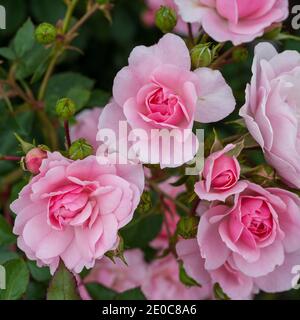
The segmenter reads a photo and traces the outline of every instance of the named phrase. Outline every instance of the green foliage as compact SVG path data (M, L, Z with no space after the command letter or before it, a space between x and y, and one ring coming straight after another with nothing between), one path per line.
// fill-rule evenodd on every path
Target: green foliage
M78 300L80 299L77 291L77 284L74 276L71 272L67 270L63 263L60 263L60 264L51 281L50 284L47 294L47 300Z

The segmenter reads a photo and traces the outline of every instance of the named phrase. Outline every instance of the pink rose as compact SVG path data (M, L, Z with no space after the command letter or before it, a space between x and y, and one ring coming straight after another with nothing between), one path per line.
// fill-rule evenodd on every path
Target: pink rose
M48 153L48 158L44 160L41 166L39 175L35 176L21 192L18 199L11 206L12 211L17 214L13 231L18 237L18 247L25 252L29 259L37 261L39 266L48 265L53 273L62 259L68 269L78 273L85 267L90 268L94 266L96 259L100 259L108 251L114 249L118 242L118 231L132 219L133 213L138 204L144 184L144 176L142 167L137 165L113 165L108 163L100 165L94 155L83 160L71 161L57 152Z
M240 176L240 167L238 162L236 158L226 155L226 153L233 149L235 146L229 143L223 150L213 153L205 160L204 167L202 173L202 180L195 184L195 191L200 199L211 201L216 200L225 201L228 196L238 193L242 191L246 188L247 184L242 181L238 181Z
M219 42L231 41L235 46L245 42L250 42L264 34L265 29L273 24L285 20L288 16L288 0L211 0L174 0L178 6L182 19L187 22L193 23L197 22L201 24L205 31L215 40Z
M156 11L160 9L161 6L166 6L178 11L178 9L174 1L175 0L146 0L146 3L148 7L148 9L145 13L143 17L144 22L149 26L153 26L155 23L155 17ZM189 32L188 31L187 23L183 21L179 15L178 14L177 26L176 24L175 30L177 33L185 35ZM196 33L198 29L199 31L199 24L196 23L192 25L194 30Z
M251 134L263 149L266 159L277 171L280 176L290 185L300 188L300 122L298 114L299 99L300 59L300 54L295 51L288 51L278 54L274 47L270 44L266 43L262 43L256 46L255 52L255 56L252 69L253 73L251 84L247 86L246 93L246 102L240 111L240 114L244 119Z
M235 102L232 91L225 81L220 72L205 68L200 68L192 72L189 51L181 37L171 34L167 34L160 40L158 44L151 47L139 46L134 49L129 58L129 65L121 70L116 76L113 88L114 102L105 107L99 121L99 128L108 128L117 133L120 120L128 122L131 128L136 130L131 138L133 142L135 137L142 139L134 147L139 159L145 163L160 163L162 167L178 166L192 159L198 148L198 141L192 131L194 120L206 123L221 120L234 110ZM175 136L171 144L173 148L163 148L158 137L162 132L164 136L176 129ZM139 134L141 130L145 134L140 138ZM182 153L183 145L188 148ZM155 152L148 153L154 148ZM160 133L154 132L155 128Z
M220 268L236 273L241 277L247 286L249 293L253 290L250 281L253 286L268 292L278 292L291 289L293 275L291 271L293 265L300 264L300 200L295 194L276 188L270 188L264 189L257 185L247 182L247 189L235 196L235 202L232 208L224 205L215 205L202 214L199 225L197 238L201 253L205 261L204 268L212 275L221 277Z
M204 266L205 260L201 256L199 247L196 239L190 239L188 240L180 240L177 244L176 249L180 260L182 260L187 274L204 287L212 286L212 284L218 283L226 294L232 299L241 300L250 299L252 294L255 292L252 279L242 273L234 267L227 261L221 266L215 270L206 270Z
M92 109L87 109L83 111L78 115L76 117L76 124L72 126L70 132L71 140L74 141L79 139L82 138L86 139L88 143L90 143L93 147L96 154L96 152L98 147L98 143L96 139L98 130L98 124L100 115L102 111L102 108L96 107Z
M40 167L43 161L47 156L47 152L39 148L33 148L27 153L25 157L25 161L26 169L33 174L38 174L39 172Z
M178 263L172 255L169 255L161 259L156 260L150 264L147 272L147 276L143 282L141 287L143 292L148 300L197 300L206 299L210 297L211 293L211 287L208 285L201 288L196 286L192 287L187 287L179 281L179 268Z
M124 256L128 265L127 267L120 259L116 259L114 264L109 258L105 257L101 260L97 262L95 266L88 276L84 279L84 283L98 283L119 293L135 288L140 287L145 278L147 274L147 265L144 259L143 252L138 249L132 249L124 252ZM79 290L81 297L85 300L90 300L90 297L87 291L83 285L79 285Z

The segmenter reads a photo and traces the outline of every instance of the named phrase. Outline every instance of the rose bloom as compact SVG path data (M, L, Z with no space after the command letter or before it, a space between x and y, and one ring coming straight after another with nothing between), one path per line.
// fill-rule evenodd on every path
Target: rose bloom
M99 165L95 156L91 156L83 160L73 161L64 157L58 152L48 153L48 158L44 160L40 168L40 173L32 179L28 185L20 192L19 197L11 206L11 210L17 214L13 231L18 237L18 247L25 252L29 259L36 260L39 266L49 266L52 273L55 271L61 259L68 269L78 273L85 267L90 268L94 266L96 259L101 259L106 252L115 248L118 243L118 230L130 221L137 206L144 186L144 176L142 166L136 165L113 165L109 163Z
M252 279L238 270L227 261L225 263L215 270L206 270L204 265L205 261L201 255L199 246L196 239L189 239L187 240L181 239L177 244L176 248L179 259L183 261L183 264L187 274L204 287L212 287L212 284L218 283L230 299L239 300L246 300L251 299L253 293L257 293L257 289L254 288Z
M288 51L278 54L274 47L270 44L266 43L262 43L256 46L252 70L253 74L251 84L247 86L246 93L246 102L240 111L240 114L244 119L251 134L263 149L265 157L268 162L289 185L300 188L300 122L298 114L300 105L299 101L300 83L300 54L295 51Z
M151 246L156 249L161 250L168 248L169 244L169 231L172 236L175 233L180 216L177 213L176 206L173 200L168 198L164 198L164 202L166 207L164 211L164 219L161 232L159 234L151 243ZM169 195L174 199L181 193L185 191L185 185L175 187L170 184L173 183L179 178L173 177L166 181L162 182L159 186L161 190L162 190Z
M98 130L98 124L100 115L102 111L102 108L96 107L92 109L87 109L83 111L76 116L76 124L73 125L70 130L70 136L72 141L79 140L77 139L83 138L87 140L87 142L93 146L95 153L96 153L98 147L98 143L96 139Z
M181 37L171 34L167 34L160 40L158 44L151 47L139 46L134 49L129 58L129 65L121 70L115 78L113 89L114 102L105 107L100 117L99 128L111 129L117 133L120 121L127 121L133 131L132 142L134 138L142 140L133 145L139 160L145 163L161 164L161 167L175 167L192 159L198 148L198 142L196 137L192 132L194 120L206 123L218 121L224 118L234 110L235 102L232 91L225 81L220 72L205 68L200 68L192 72L189 51ZM176 130L170 142L171 148L164 147L160 142L159 135L165 137ZM155 150L149 157L149 150Z
M207 34L215 40L219 42L231 41L235 46L245 42L250 42L264 34L266 28L270 27L273 23L277 23L285 20L288 16L288 0L174 0L178 6L180 15L184 21L192 23L199 22Z
M156 25L155 24L155 16L156 12L160 9L161 6L166 6L178 11L178 9L174 1L175 0L146 0L146 3L148 7L148 9L144 14L143 19L146 24L150 26ZM180 34L187 35L188 31L187 23L183 21L179 15L178 14L177 24L175 28L175 31ZM195 33L199 28L199 24L195 23L193 27Z
M220 283L226 293L231 296L239 295L247 297L257 288L267 292L279 292L291 289L293 275L291 271L294 265L300 264L300 200L295 194L276 188L269 188L265 189L255 184L248 182L247 189L235 196L233 208L215 203L201 215L197 238L202 258L204 258L204 268L208 271L215 281ZM238 289L223 278L225 270L240 279Z
M84 280L84 284L91 283L98 283L119 293L135 288L140 287L145 278L147 274L147 265L144 260L144 256L142 251L138 249L133 249L124 251L124 256L128 265L127 267L124 262L117 258L114 264L110 259L106 257L97 262L95 266L88 276ZM83 284L79 285L79 291L82 299L87 300L91 299L88 293Z
M238 193L242 191L246 188L247 184L242 181L238 181L240 176L240 166L236 158L226 155L226 153L233 149L235 146L229 143L223 150L212 153L205 161L203 170L200 176L203 179L195 184L195 191L200 199L211 201L216 200L225 201L228 196Z
M211 286L208 284L202 287L195 286L191 287L188 287L181 283L179 279L179 266L177 261L171 254L161 259L156 260L150 264L147 272L147 276L142 283L141 287L143 292L148 300L201 300L205 299L210 298L211 294Z

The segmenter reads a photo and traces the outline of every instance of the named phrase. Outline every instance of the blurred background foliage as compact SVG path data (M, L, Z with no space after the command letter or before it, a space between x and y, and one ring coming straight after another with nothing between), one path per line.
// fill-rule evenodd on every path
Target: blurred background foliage
M112 12L112 25L101 12L97 12L79 31L79 35L72 44L83 52L69 51L64 54L55 70L55 74L51 77L45 98L47 112L50 117L55 118L54 108L57 99L66 96L73 98L76 102L78 110L94 106L104 106L110 98L113 80L117 72L127 64L128 56L133 48L138 45L153 45L162 35L158 29L146 27L141 20L141 16L146 7L143 0L114 0L115 6ZM49 50L33 42L33 25L45 22L56 24L59 19L63 19L66 8L63 0L0 0L0 4L6 8L7 16L7 30L0 30L0 77L2 79L13 61L16 65L16 76L21 83L27 81L36 89L46 67ZM37 143L47 143L43 137L43 128L35 113L19 99L15 99L13 115L8 109L4 101L0 99L0 154L21 155L14 133L18 133L24 140L31 141L35 139ZM39 299L45 297L45 292L50 276L47 268L39 269L34 262L28 262L26 267L23 260L13 260L17 255L9 249L8 245L14 245L15 239L11 234L10 228L0 214L1 231L6 230L0 237L0 264L10 263L9 268L14 271L19 270L23 274L22 281L28 282L29 274L32 280L26 290L25 299ZM147 244L156 236L160 229L162 220L160 215L154 215L138 221L138 217L122 231L122 235L126 238L128 247L142 247L151 260L151 251L147 250ZM18 193L25 184L27 179L17 165L10 162L0 161L0 204L1 212L5 214L9 211L8 204L16 198ZM258 40L248 46L250 54L247 61L225 66L222 71L233 90L238 102L238 107L236 111L228 120L233 120L237 118L238 110L243 103L246 83L250 81L253 50ZM260 294L257 299L300 299L300 292L294 290L289 293L273 295ZM214 125L221 137L238 132L237 127L223 123ZM300 42L290 40L275 44L279 50L291 49L300 51ZM81 0L73 16L81 17L85 9L85 0ZM250 156L254 165L264 161L262 154L256 152ZM148 227L143 239L137 239L136 234L144 224ZM59 134L61 147L63 144L63 132L58 121L55 128ZM285 22L284 30L296 34L291 28L290 19ZM213 125L204 126L207 136L212 131ZM299 0L290 0L290 5L298 4ZM16 291L14 296L19 298L20 292ZM14 52L8 48L14 47ZM75 17L71 23L75 23Z

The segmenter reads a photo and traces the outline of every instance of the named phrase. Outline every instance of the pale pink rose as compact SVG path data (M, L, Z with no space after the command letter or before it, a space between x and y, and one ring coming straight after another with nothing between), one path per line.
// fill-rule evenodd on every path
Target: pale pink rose
M293 275L288 269L294 264L300 264L300 200L295 194L276 188L269 188L265 189L248 181L247 189L235 196L235 202L233 207L222 205L214 205L201 216L197 237L200 248L201 254L205 261L204 267L213 277L220 276L219 269L225 267L227 271L236 272L242 276L250 291L250 282L251 278L254 286L268 292L278 292L287 290L291 288Z
M181 37L171 34L167 34L160 40L158 44L151 47L139 46L134 49L129 58L129 65L121 70L117 75L114 82L113 91L114 101L105 107L100 117L99 128L111 129L117 133L120 121L127 121L131 128L137 130L132 133L131 140L140 139L139 143L135 143L132 147L138 154L138 159L145 163L159 164L163 167L175 167L192 159L198 148L198 142L196 137L192 132L194 120L206 123L218 121L224 118L234 110L235 102L232 91L225 81L220 72L205 68L200 68L192 72L189 51ZM176 130L174 139L171 139L171 147L162 147L160 135L167 137ZM124 141L127 137L122 136L118 138ZM153 148L157 152L150 152ZM153 129L159 131L154 133Z
M168 248L169 244L169 233L171 236L175 233L180 216L178 214L176 209L176 205L173 200L165 197L164 200L165 206L164 215L164 219L161 232L159 234L151 243L152 247L160 250ZM159 185L160 189L162 190L174 199L181 193L183 193L186 189L184 185L178 186L173 186L170 184L176 182L179 178L173 177L165 181Z
M205 31L215 40L219 42L231 41L235 46L245 42L250 42L264 34L265 29L273 24L285 20L288 16L288 0L174 0L178 6L180 15L184 21L192 23L200 23Z
M144 176L142 167L138 165L114 165L108 162L100 165L94 155L83 160L73 161L64 157L58 152L48 153L48 158L44 160L40 168L40 174L34 177L30 182L21 192L18 199L11 206L11 210L17 214L13 231L18 236L18 247L24 251L29 259L36 260L39 266L48 265L52 273L55 271L61 259L68 269L78 273L85 267L90 268L94 266L96 259L100 259L108 251L114 249L118 242L118 230L130 221L137 206L144 186Z
M299 111L300 105L299 101L300 83L300 54L295 51L288 51L278 54L274 47L270 44L266 43L262 43L256 46L254 59L252 68L253 76L250 85L247 86L246 93L246 102L240 111L240 114L244 119L251 134L263 149L265 157L269 164L275 168L278 173L289 185L300 188L300 126Z
M39 170L43 160L47 157L47 152L39 148L33 148L27 153L25 157L25 161L26 169L30 172L34 174L38 174L39 172Z
M215 270L206 270L204 266L205 262L204 258L201 256L199 247L196 239L191 239L187 240L180 240L177 244L176 249L180 260L182 260L187 274L204 287L212 286L212 284L218 283L226 294L232 299L241 300L249 299L254 291L253 282L252 278L245 275L234 267L227 260L225 263Z
M98 147L98 143L96 139L98 130L98 124L100 115L102 111L102 108L96 107L92 109L88 109L83 111L76 116L76 124L75 124L71 127L70 132L71 140L74 141L83 138L87 140L87 142L93 146L95 153L96 153Z
M142 251L138 249L134 249L130 250L126 250L124 253L124 256L128 265L127 267L124 262L117 258L115 260L114 264L109 258L105 257L101 260L97 262L95 266L88 276L84 280L84 284L91 283L98 283L119 293L132 289L140 287L145 278L147 274L147 265L144 260L144 256ZM87 300L91 299L86 289L82 283L79 287L79 291L82 299Z
M150 264L147 272L147 276L143 282L141 287L143 292L148 300L197 300L206 299L211 296L211 286L207 285L200 288L199 286L188 287L181 283L179 279L179 266L177 261L171 254L161 259L156 260Z
M227 197L234 194L239 193L245 189L247 185L244 181L238 181L240 176L240 166L237 160L234 156L225 155L236 146L229 144L223 150L212 153L205 161L203 170L200 176L201 180L195 184L195 191L200 199L211 201L216 200L225 201Z
M144 22L148 25L151 26L155 25L155 15L157 11L158 10L159 10L161 6L166 6L174 9L177 13L178 9L174 1L175 0L146 0L146 3L148 7L148 10L144 13L143 18ZM176 32L183 35L187 35L188 33L188 28L187 23L183 21L179 15L178 16L177 24L175 28L175 32ZM193 27L193 31L196 33L199 29L200 25L198 23L194 23L192 27Z

